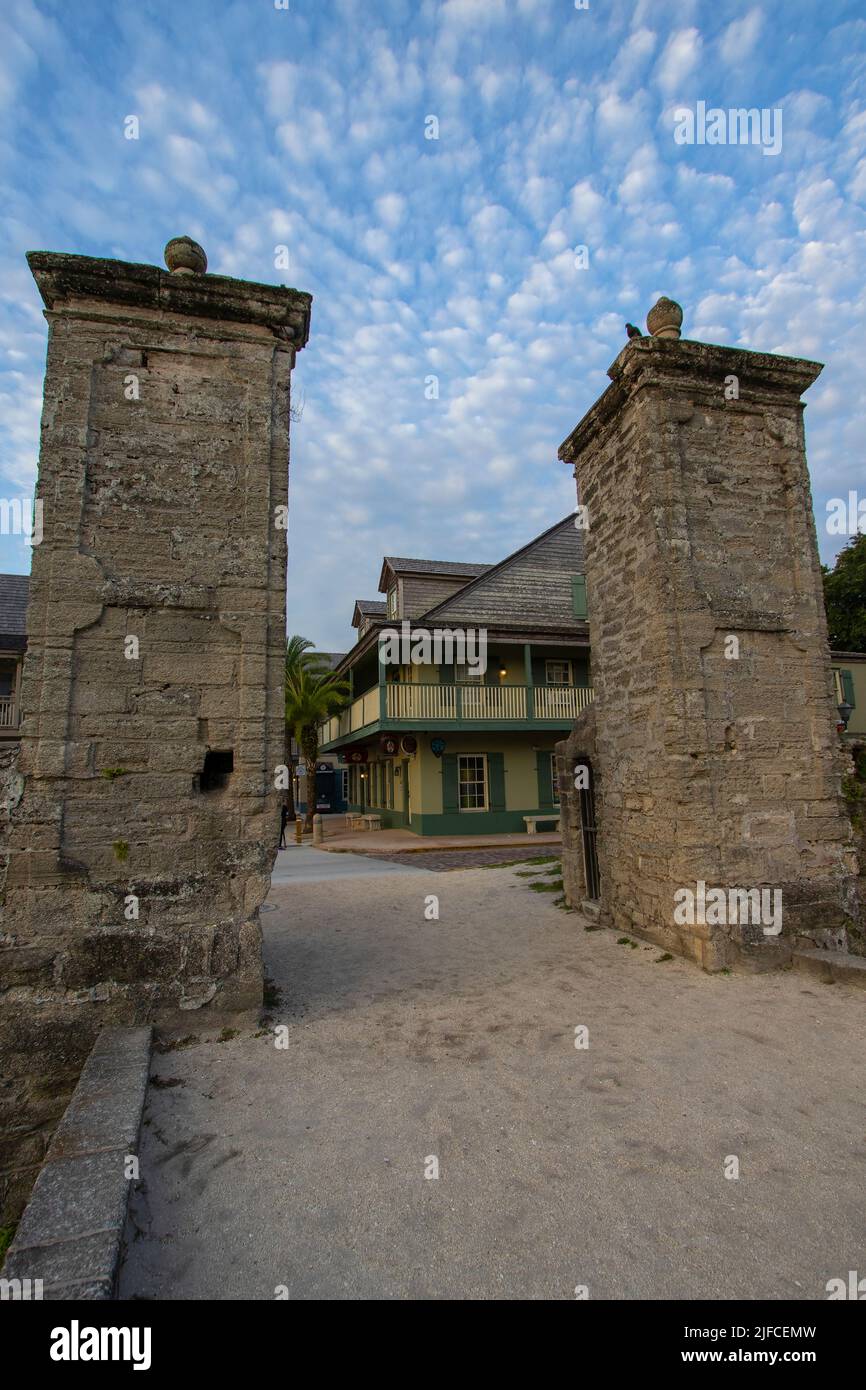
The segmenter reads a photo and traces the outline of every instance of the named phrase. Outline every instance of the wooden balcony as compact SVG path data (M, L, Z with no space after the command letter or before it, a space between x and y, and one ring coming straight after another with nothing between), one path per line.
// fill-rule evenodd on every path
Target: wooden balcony
M559 728L568 729L580 712L593 700L592 687L558 685L554 686L391 683L373 687L355 700L344 712L324 722L319 729L320 747L323 751L338 743L351 742L354 735L403 729L421 731L466 728Z
M13 698L0 699L0 736L7 736L18 733L20 722L20 713L18 702Z

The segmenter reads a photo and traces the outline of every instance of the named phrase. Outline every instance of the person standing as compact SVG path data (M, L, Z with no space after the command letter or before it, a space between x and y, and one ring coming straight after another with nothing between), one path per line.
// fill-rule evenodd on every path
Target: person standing
M286 848L286 827L289 813L287 805L284 802L281 806L281 813L280 834L279 849Z

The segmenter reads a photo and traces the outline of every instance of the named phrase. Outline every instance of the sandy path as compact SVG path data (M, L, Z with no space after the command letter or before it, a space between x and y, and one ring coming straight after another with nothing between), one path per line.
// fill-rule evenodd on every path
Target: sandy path
M512 868L410 874L276 887L265 919L267 967L284 992L273 1021L288 1024L288 1049L276 1049L272 1035L202 1043L157 1057L155 1074L183 1084L151 1088L142 1154L144 1189L133 1200L141 1235L132 1242L122 1278L122 1297L269 1298L284 1284L292 1298L571 1298L580 1284L595 1298L824 1298L828 1278L866 1269L866 1033L863 992L794 974L710 977L641 943L635 950L554 906ZM424 921L424 896L439 894L440 921ZM589 1027L589 1050L574 1048L575 1025ZM728 1154L739 1157L740 1180L723 1177ZM424 1179L426 1158L438 1157L440 1179Z

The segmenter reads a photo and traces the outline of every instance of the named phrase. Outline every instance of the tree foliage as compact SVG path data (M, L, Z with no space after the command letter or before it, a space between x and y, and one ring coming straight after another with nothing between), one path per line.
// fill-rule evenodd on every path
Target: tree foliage
M312 650L313 643L297 635L289 639L286 650L285 687L285 714L287 727L298 743L307 768L306 777L307 827L311 828L315 805L315 773L318 756L318 727L322 720L335 713L345 705L349 692L348 684L334 674L325 661Z
M837 557L834 568L822 567L830 646L837 651L866 652L866 535L859 534L852 538Z

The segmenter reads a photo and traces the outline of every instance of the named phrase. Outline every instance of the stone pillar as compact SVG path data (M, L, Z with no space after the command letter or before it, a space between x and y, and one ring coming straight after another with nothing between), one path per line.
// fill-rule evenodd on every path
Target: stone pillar
M308 339L311 298L300 291L205 274L205 253L183 237L165 248L171 273L146 265L39 252L27 257L46 307L49 333L37 499L43 506L44 541L34 549L22 700L21 795L11 815L0 959L0 1054L9 1084L0 1097L7 1150L0 1164L11 1203L28 1180L98 1029L107 1024L156 1023L195 1031L259 1011L262 984L259 914L275 856L280 797L273 780L284 755L283 695L290 379L296 353Z
M664 336L633 337L608 371L613 382L561 447L560 457L574 466L580 502L587 507L586 572L592 652L602 920L692 957L711 970L737 962L784 963L797 943L843 948L854 911L855 854L839 791L843 760L836 731L822 588L805 453L801 395L821 372L819 363L679 340L678 306L660 300ZM755 900L732 922L731 888L781 890L782 933L753 922ZM701 913L699 883L725 890L728 920L719 921L719 903ZM560 745L563 795L568 795L568 745ZM695 922L684 921L689 906L678 890L695 894ZM565 855L579 850L572 828Z

